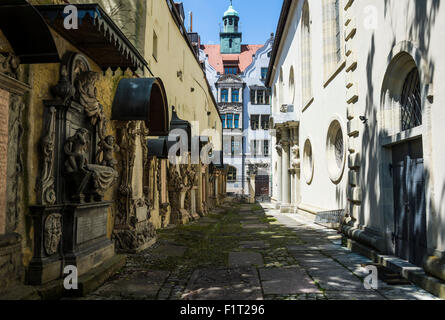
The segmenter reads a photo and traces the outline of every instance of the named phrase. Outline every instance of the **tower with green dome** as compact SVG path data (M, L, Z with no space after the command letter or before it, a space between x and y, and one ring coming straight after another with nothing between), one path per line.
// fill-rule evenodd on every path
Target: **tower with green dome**
M220 42L221 54L241 54L241 49L242 33L239 32L239 15L237 11L232 7L232 0L228 10L224 14L223 20L224 24L224 31L220 33Z

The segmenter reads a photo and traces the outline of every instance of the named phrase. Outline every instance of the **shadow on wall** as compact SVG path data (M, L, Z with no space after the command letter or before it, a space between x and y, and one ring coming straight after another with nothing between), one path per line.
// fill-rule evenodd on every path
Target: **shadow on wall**
M374 70L376 47L375 32L371 40L371 47L368 54L366 67L367 73L367 86L366 107L364 116L369 119L361 136L362 141L361 148L361 154L363 158L362 165L360 173L364 187L366 186L368 192L363 192L362 203L369 203L371 207L371 212L377 212L382 196L383 189L381 188L379 176L380 167L376 168L378 170L369 170L370 164L377 163L381 163L381 153L382 147L380 144L381 139L388 136L388 130L378 127L379 111L381 108L381 101L375 101L374 97L381 95L382 84L379 82L381 78L381 70ZM396 46L400 40L414 39L422 57L424 57L428 63L428 70L423 70L423 74L429 74L432 80L434 77L435 61L430 55L430 50L431 38L430 34L435 22L440 5L440 1L430 1L418 0L406 2L410 8L414 13L414 21L408 29L406 35L407 39L397 39L393 33L392 47ZM396 26L400 15L397 12L399 1L391 0L385 0L384 11L384 15L385 19L390 19L393 26ZM440 219L434 207L433 199L430 196L429 202L432 214ZM425 175L425 182L427 187L430 177L430 172L426 168ZM365 218L363 210L361 209L359 219L360 223L364 224ZM445 183L441 195L441 202L445 200ZM388 56L387 66L390 65L394 57ZM443 221L435 221L440 224ZM427 100L422 96L423 101ZM405 17L400 17L400 19L405 19ZM378 87L374 87L377 83Z

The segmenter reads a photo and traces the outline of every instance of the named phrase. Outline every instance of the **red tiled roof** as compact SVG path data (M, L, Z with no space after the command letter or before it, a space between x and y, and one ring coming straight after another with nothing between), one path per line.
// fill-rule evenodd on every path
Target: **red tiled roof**
M201 48L208 56L210 65L218 72L222 74L224 73L224 60L227 64L230 60L230 64L236 63L238 66L241 72L244 72L247 67L251 64L253 60L253 56L258 50L265 45L241 45L241 54L220 54L220 45L202 45Z

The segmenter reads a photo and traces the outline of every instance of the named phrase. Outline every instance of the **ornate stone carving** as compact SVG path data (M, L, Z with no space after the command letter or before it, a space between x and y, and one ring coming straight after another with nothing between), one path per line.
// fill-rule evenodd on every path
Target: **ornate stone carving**
M46 218L44 228L44 246L46 254L50 256L55 254L58 250L61 241L62 235L62 214L51 214Z
M119 124L118 135L120 148L122 177L120 182L119 193L118 208L115 221L115 229L113 233L113 238L116 242L117 250L124 252L136 252L143 249L153 241L156 236L156 232L154 227L150 221L150 211L153 207L150 192L150 186L154 186L150 181L150 163L145 145L145 140L148 133L146 128L143 122L132 121ZM135 167L137 164L142 165L142 172L139 174ZM139 185L143 185L142 192L138 191ZM142 156L142 163L139 157Z
M148 221L146 221L136 225L136 226L129 229L124 229L116 230L113 234L113 240L115 241L116 247L119 251L129 251L136 252L140 248L149 243L156 237L156 231L152 223Z
M46 135L42 140L41 146L43 158L43 165L42 169L41 174L38 180L37 190L39 203L43 205L50 205L55 204L57 200L55 191L54 186L55 181L54 170L55 153L56 135L56 109L53 107L49 109L49 120L47 124Z
M88 130L81 128L76 131L75 135L67 139L64 150L67 157L65 164L66 172L71 175L72 179L76 185L77 191L73 198L82 200L85 193L92 195L96 198L97 201L101 201L106 191L116 182L118 175L117 171L112 168L100 165L93 165L88 163L89 135ZM90 190L87 189L89 181L92 180L92 185Z
M90 119L93 126L97 125L98 129L99 138L104 139L106 134L106 125L107 121L104 112L103 107L100 103L97 98L97 89L95 85L99 78L99 74L96 72L88 71L84 71L79 74L76 80L76 87L77 93L76 100L81 104L84 109L86 114Z
M0 71L8 76L18 80L19 76L19 69L20 63L19 58L14 55L10 53L0 53Z
M96 159L97 163L99 163L104 166L110 167L114 169L116 169L117 161L114 157L114 152L118 152L120 151L120 147L116 144L114 136L108 135L104 140L100 141L98 147L99 147L98 152Z
M62 65L61 68L59 81L57 85L51 88L51 91L54 96L58 98L62 99L64 105L67 105L74 97L76 91L73 85L69 79L67 67L66 65Z
M11 94L10 99L9 111L8 132L7 171L8 183L6 187L7 205L7 228L10 231L16 230L21 210L22 186L23 162L23 156L22 139L24 132L22 121L22 115L25 105L21 96L13 94Z

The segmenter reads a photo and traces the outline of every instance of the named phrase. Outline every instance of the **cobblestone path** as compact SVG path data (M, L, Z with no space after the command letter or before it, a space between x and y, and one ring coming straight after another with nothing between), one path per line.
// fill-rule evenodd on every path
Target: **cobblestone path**
M159 232L159 241L151 248L138 254L130 255L123 270L90 295L84 298L90 300L152 299L165 300L169 299L178 300L259 300L263 299L290 300L381 300L392 299L427 300L436 298L425 291L411 284L391 286L380 281L378 290L366 290L362 281L366 274L363 265L372 262L368 259L349 251L341 246L341 237L334 231L316 225L299 215L282 215L275 210L264 208L259 205L243 205L228 203L207 217L186 226L168 228Z

